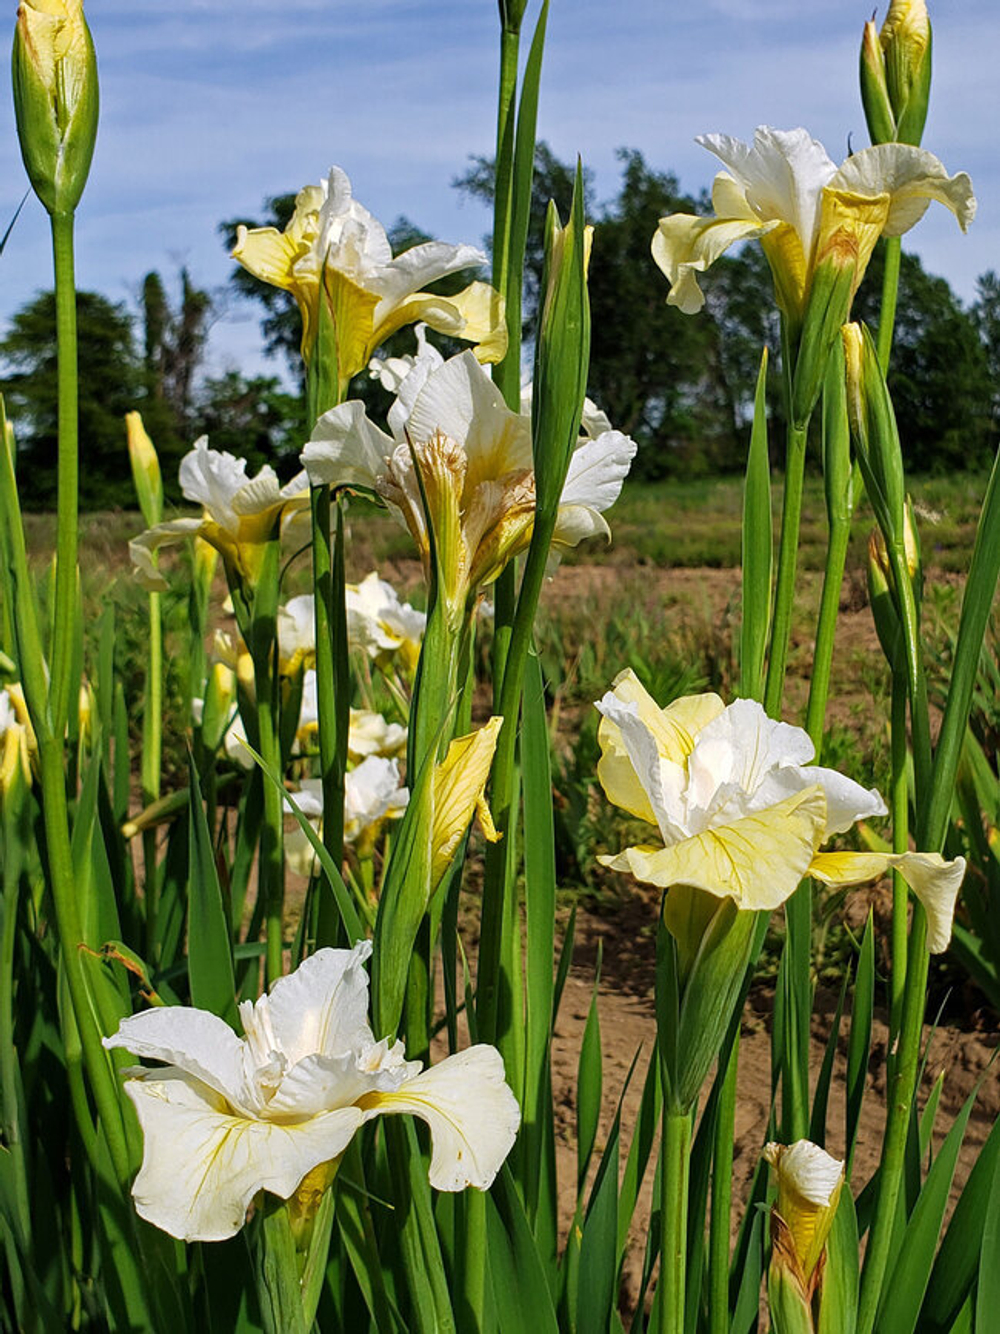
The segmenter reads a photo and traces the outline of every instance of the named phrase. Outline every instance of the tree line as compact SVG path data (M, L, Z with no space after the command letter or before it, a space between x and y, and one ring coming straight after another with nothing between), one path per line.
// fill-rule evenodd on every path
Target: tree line
M709 212L709 199L682 194L676 176L651 168L637 150L620 150L621 181L614 199L600 203L587 179L588 213L597 226L590 267L592 323L590 394L618 428L634 436L640 447L633 475L645 479L703 476L742 468L760 352L765 343L775 354L781 343L766 260L756 244L718 261L701 280L707 307L693 318L665 305L666 288L650 262L649 243L658 218L672 212ZM247 458L251 471L269 461L285 474L302 446L305 428L300 398L279 376L204 375L204 344L221 299L196 287L182 269L174 297L157 271L144 279L138 317L98 293L78 292L80 366L81 504L93 509L134 503L124 450L123 414L138 406L158 447L168 488L176 487L177 461L198 435L208 434L213 445ZM975 302L966 308L943 278L927 273L915 255L903 253L891 383L908 470L927 471L988 466L1000 427L1000 278L992 271L979 277ZM16 312L0 345L0 389L18 426L20 482L27 502L43 509L53 503L55 484L56 392L53 295L45 291ZM544 214L549 198L567 215L574 170L539 143L527 257L525 334L530 343L541 277ZM293 298L236 267L230 280L231 295L258 305L264 351L296 377L299 317ZM219 226L220 240L231 250L238 224L286 226L295 204L293 193L265 199L262 217L225 220ZM882 275L881 252L877 251L856 299L854 317L876 324ZM493 163L477 156L453 184L467 196L492 202ZM402 217L388 230L395 254L429 238L415 223ZM351 388L376 413L389 405L383 390L364 373ZM778 356L772 355L771 413L781 416ZM412 332L395 335L385 350L396 355L413 349ZM470 275L452 275L441 291L464 285ZM437 339L446 355L460 345Z

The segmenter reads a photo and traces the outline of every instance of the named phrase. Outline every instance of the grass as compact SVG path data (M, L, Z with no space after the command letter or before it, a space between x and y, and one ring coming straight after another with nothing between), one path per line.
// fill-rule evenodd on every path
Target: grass
M625 831L596 792L596 713L592 705L628 664L661 704L683 693L712 688L730 698L738 685L739 579L742 479L627 484L609 517L614 536L610 547L593 541L572 552L541 606L536 636L550 695L563 880L591 892L606 893L608 876L597 866L596 855L621 846ZM865 566L871 515L864 503L859 509L846 575L824 760L869 787L886 785L888 761L884 721L888 713L888 673L874 640L866 605ZM985 479L973 474L911 479L925 563L925 631L930 665L948 656L948 640L957 623L960 588L955 574L967 568ZM130 576L127 543L143 526L137 512L116 512L81 516L81 583L88 633L94 635L99 614L110 601L116 606L118 662L138 699L144 667L143 632L146 596ZM825 510L821 478L806 480L800 551L801 578L793 630L786 715L802 722L812 658L812 634L825 549ZM350 578L359 579L374 568L420 602L421 576L408 533L368 501L352 499L348 507ZM54 543L54 515L27 515L27 541L40 576L44 576ZM184 596L173 592L164 597L168 674L183 654ZM305 587L308 572L301 558L291 564L285 591L289 596ZM182 554L165 553L165 568L187 559ZM781 501L779 485L773 498L776 529ZM168 710L175 694L168 676Z

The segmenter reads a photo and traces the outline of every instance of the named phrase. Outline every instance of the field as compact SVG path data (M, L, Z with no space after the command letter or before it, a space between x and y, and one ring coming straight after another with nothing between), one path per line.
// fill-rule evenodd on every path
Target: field
M595 983L603 1035L602 1138L614 1118L633 1056L653 1049L656 893L601 867L597 857L621 845L623 817L602 799L596 780L596 713L592 706L624 662L630 662L656 699L707 688L731 697L738 673L733 633L739 617L741 481L728 479L709 483L631 484L612 513L613 545L581 547L558 570L544 593L536 638L547 684L557 822L557 862L562 930L575 909L575 951L556 1031L554 1075L563 1222L568 1225L573 1210L577 1065ZM870 517L863 511L856 523L842 593L824 759L866 785L887 786L889 679L868 608L865 566ZM984 483L983 477L919 478L912 484L925 564L925 634L931 663L947 661ZM937 1144L990 1060L996 1045L996 1017L963 972L945 956L932 962L930 1013L939 1009L939 1027L928 1030L923 1098L946 1069L934 1139ZM782 929L777 913L743 1018L734 1180L745 1198L770 1107L770 1022ZM886 884L819 899L814 922L817 996L811 1037L814 1078L824 1057L844 968L853 964L869 907L886 939L891 899ZM87 625L112 601L118 609L120 667L126 680L141 673L142 645L127 636L141 593L130 581L126 542L141 527L137 514L88 515L83 524L82 562ZM825 529L821 483L807 482L801 548L803 570L793 628L789 678L790 721L802 722L813 648L807 635L818 605ZM362 501L350 507L349 579L377 570L416 602L421 596L420 571L404 531ZM884 1100L885 1010L878 990L870 1085L857 1151L857 1164L865 1176L878 1162ZM952 1192L956 1197L1000 1107L995 1079L988 1081L974 1111ZM649 1203L648 1182L623 1280L623 1310L634 1301ZM840 1037L831 1098L831 1151L841 1150L846 1039ZM49 518L35 516L29 538L36 559L43 563L53 530ZM630 1127L637 1113L641 1081L636 1077L624 1094L623 1121ZM167 595L166 624L184 622L183 601ZM306 572L291 564L287 592L297 592ZM181 773L183 754L167 755L167 768ZM474 706L481 717L489 712L484 686Z

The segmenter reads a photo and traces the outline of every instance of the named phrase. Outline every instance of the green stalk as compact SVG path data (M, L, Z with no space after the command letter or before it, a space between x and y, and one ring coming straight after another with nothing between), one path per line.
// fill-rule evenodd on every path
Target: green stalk
M516 740L524 671L530 646L535 609L544 583L547 555L556 517L554 512L545 523L536 523L525 568L507 655L498 711L505 718L497 743L492 774L491 799L493 818L502 839L485 847L486 867L481 920L479 967L477 982L477 1024L480 1041L496 1043L498 1037L500 960L505 916L508 846L515 821L513 798L516 784Z
M467 1190L456 1200L464 1210L464 1229L461 1262L461 1284L460 1309L481 1319L486 1308L487 1227L486 1218L486 1194L477 1190Z
M740 1028L737 1024L726 1067L720 1094L714 1140L709 1233L708 1334L729 1334L730 1324L729 1297L730 1227L735 1116Z
M907 694L905 675L894 668L892 676L891 715L891 788L890 796L893 852L905 852L908 847L909 820L906 717ZM889 1050L893 1050L901 1023L908 950L908 886L898 871L892 870L893 894L891 941L891 960Z
M70 841L62 741L54 737L39 738L42 801L51 890L63 964L99 1120L107 1140L116 1177L125 1194L133 1171L117 1082L111 1062L103 1047L95 1009L84 972L80 947L84 943L77 907L77 888Z
M879 1191L861 1283L857 1334L872 1334L887 1268L903 1171L910 1114L916 1089L929 963L926 945L927 923L923 907L914 899L912 921L908 943L897 1061L890 1078L888 1108L879 1179ZM889 544L888 552L902 626L914 756L915 790L919 797L928 792L931 778L930 736L915 597L902 544ZM939 813L930 809L917 831L918 846L937 851L943 841L949 803L945 800ZM893 734L895 738L902 707L894 700Z
M11 457L8 449L0 447L0 539L14 592L13 621L20 674L37 739L50 888L63 965L98 1115L105 1130L116 1177L123 1191L127 1191L132 1165L116 1075L104 1047L82 962L83 935L78 909L78 892L71 848L62 734L52 729L45 687L46 675Z
M767 713L774 718L780 717L793 609L808 423L799 426L789 423L788 429L782 515L771 644L767 674L764 703Z
M259 890L265 905L266 955L266 970L268 986L283 974L283 908L284 890L282 833L283 813L281 796L272 783L265 783L263 794L264 811L260 839ZM254 665L260 752L266 764L275 772L281 773L280 746L269 657L262 660L255 653Z
M691 1127L691 1115L665 1106L663 1124L663 1168L660 1174L662 1242L658 1310L658 1334L685 1334L685 1294L687 1251L687 1222Z
M519 30L504 26L501 31L499 88L498 97L492 272L493 286L503 294L507 287L511 240L511 220L513 205L513 167L516 121L516 99L520 35ZM519 384L519 358L512 359L508 356L503 364L513 369L514 380ZM501 388L506 398L508 386L504 384Z
M926 917L922 906L914 900L899 1044L898 1063L890 1084L886 1128L881 1159L878 1198L867 1249L861 1283L857 1334L872 1334L886 1272L903 1170L910 1111L915 1091L925 1004L929 957L926 946Z
M22 1100L17 1095L17 1053L14 1030L14 961L23 844L19 836L25 829L25 821L21 818L26 795L19 776L4 796L3 823L6 844L3 861L2 931L0 935L0 1124L10 1169L10 1186L8 1223L22 1253L31 1256L31 1215L25 1141L26 1127L21 1125Z
M161 788L163 697L161 594L155 591L148 594L149 616L148 666L145 680L141 772L142 802L144 809L160 797ZM152 944L156 939L157 902L159 890L156 859L156 828L151 828L143 832L144 893L146 917L147 958L153 958Z
M277 633L276 629L280 552L280 541L277 531L266 544L255 585L251 589L230 583L234 603L253 664L259 751L266 767L275 774L282 774L277 665ZM266 939L266 977L269 986L283 973L283 916L284 900L283 805L281 791L268 781L263 788L263 811L258 869L258 894L263 902Z
M323 795L323 842L338 869L343 865L343 833L347 735L349 723L349 664L346 634L346 608L344 604L344 544L342 511L338 503L336 541L331 550L331 500L328 486L311 489L311 501L317 696L319 724L320 767ZM330 894L320 896L315 945L331 945L337 941L339 930L335 904Z
M806 730L815 747L817 764L821 759L825 715L829 692L836 627L851 527L850 520L831 524L815 644L813 669L809 691L806 722Z
M901 239L897 237L885 238L885 258L877 343L877 355L883 374L887 374L891 352L897 303L901 256Z
M887 542L887 552L893 579L898 593L898 607L903 634L914 763L915 789L918 794L927 794L930 789L932 758L929 724L929 714L919 626L919 612L901 536L898 542Z
M50 708L53 732L59 739L63 735L71 703L76 617L78 525L78 395L76 305L73 234L74 220L72 213L52 213L51 218L55 287L57 363L58 459L57 501L58 505Z

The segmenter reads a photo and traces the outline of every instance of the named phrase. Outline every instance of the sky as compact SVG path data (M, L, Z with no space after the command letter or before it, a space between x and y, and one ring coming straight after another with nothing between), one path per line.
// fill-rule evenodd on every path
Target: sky
M232 266L216 232L221 219L260 215L263 199L319 180L334 162L349 172L356 197L387 225L403 213L439 240L480 243L490 224L486 210L451 187L471 155L493 152L498 54L496 0L240 0L85 0L101 72L101 123L91 176L77 215L77 284L135 308L144 273L156 268L176 295L178 269L186 264L196 284L223 295ZM717 130L749 141L757 124L808 128L836 161L868 142L856 79L861 30L871 9L837 0L552 0L537 130L561 160L579 155L593 171L599 200L615 196L619 182L616 148L638 148L654 169L674 171L688 193L710 186L717 163L693 138ZM1000 265L1000 158L998 154L1000 29L996 0L930 0L934 34L934 82L924 142L952 171L969 171L979 202L978 216L964 238L950 213L935 204L904 241L931 271L945 276L964 302L974 300L976 275ZM16 308L52 282L47 217L32 195L0 259L0 337ZM220 306L209 340L208 370L279 373L281 364L262 360L257 307L228 297ZM9 97L0 100L0 233L14 212L26 185ZM539 0L528 0L526 31L534 22ZM664 281L650 264L650 282Z

